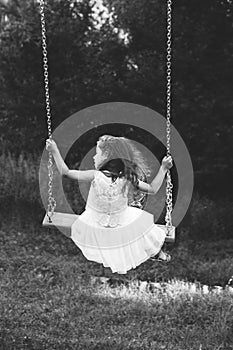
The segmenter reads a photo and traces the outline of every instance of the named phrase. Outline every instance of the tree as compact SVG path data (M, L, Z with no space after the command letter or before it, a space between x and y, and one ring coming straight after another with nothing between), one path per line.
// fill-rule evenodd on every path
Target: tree
M199 0L183 1L173 3L172 12L172 23L173 57L172 61L173 123L180 131L190 150L193 157L200 160L195 166L207 169L213 169L213 165L226 166L231 170L233 165L231 136L233 131L232 114L232 103L231 92L233 88L233 72L231 68L233 56L233 47L232 43L233 31L232 21L233 17L233 2L229 0L203 1ZM121 0L105 0L104 2L113 13L114 26L122 29L128 38L128 45L127 58L134 68L128 71L127 86L134 86L136 90L134 94L135 98L163 113L165 105L166 19L166 4L160 0L137 0L133 1Z
M91 104L100 102L109 90L108 98L112 99L112 92L111 88L115 79L115 71L120 71L120 61L124 59L124 50L117 37L112 31L107 22L100 30L95 27L95 19L93 15L93 4L89 1L78 2L74 0L70 1L50 1L46 9L47 38L48 44L49 70L51 103L54 127L72 113ZM8 20L2 24L0 38L1 43L0 52L1 67L0 74L2 84L0 89L2 96L0 122L6 147L15 149L17 144L17 151L21 149L36 149L36 145L42 145L46 136L45 110L42 63L40 18L38 3L30 0L22 2L13 0L1 9Z
M138 103L152 108L165 115L166 79L166 4L161 0L103 0L112 15L97 28L92 1L57 0L49 2L46 11L50 76L50 86L54 127L72 113L90 105L112 101L120 101ZM191 153L195 170L214 172L217 168L232 171L232 97L233 73L231 67L233 55L232 35L233 31L232 22L233 4L231 0L204 1L199 0L181 1L173 3L173 10L172 111L172 121L184 139ZM0 125L3 131L4 140L17 143L19 149L27 147L29 141L34 150L36 145L42 146L46 137L46 127L44 115L44 101L39 10L37 2L27 0L23 2L12 0L2 10L9 20L1 26L0 66L1 94L2 98L0 116Z

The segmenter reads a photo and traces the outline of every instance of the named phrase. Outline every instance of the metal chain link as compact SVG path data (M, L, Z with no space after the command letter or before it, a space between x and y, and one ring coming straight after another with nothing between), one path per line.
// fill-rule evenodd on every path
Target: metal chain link
M45 95L46 109L47 120L48 136L51 141L52 139L51 116L50 102L49 85L48 62L47 44L46 35L45 15L44 12L44 0L39 0L40 7L41 23L42 45L43 62L44 78ZM52 222L52 217L54 213L56 206L56 201L53 195L53 161L52 154L53 153L49 152L48 167L48 202L47 215L49 219L49 222Z
M166 86L166 140L167 156L170 156L170 136L171 130L170 126L171 108L171 69L172 37L171 33L172 25L172 0L167 0L167 44L166 53L167 51L166 60L166 75L167 73ZM171 216L172 210L172 190L173 186L172 184L170 170L168 170L166 174L166 214L165 218L167 231L168 236L172 225L172 220Z

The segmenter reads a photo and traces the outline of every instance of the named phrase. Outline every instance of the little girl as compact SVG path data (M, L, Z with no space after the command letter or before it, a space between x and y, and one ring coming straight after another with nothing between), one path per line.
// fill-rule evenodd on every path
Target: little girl
M165 240L165 231L154 224L154 216L146 211L128 205L128 198L132 191L139 190L153 195L157 193L163 182L166 173L172 166L172 158L165 156L156 176L150 184L140 180L141 171L146 172L147 168L142 155L134 145L132 141L124 137L117 137L106 135L100 137L97 143L94 159L95 170L70 170L64 162L54 141L46 140L46 149L52 153L60 174L79 181L87 181L91 183L90 189L87 200L85 210L71 226L71 238L88 260L94 261L102 264L106 267L110 267L113 272L124 274L152 257L167 262L171 260L171 256L161 250Z

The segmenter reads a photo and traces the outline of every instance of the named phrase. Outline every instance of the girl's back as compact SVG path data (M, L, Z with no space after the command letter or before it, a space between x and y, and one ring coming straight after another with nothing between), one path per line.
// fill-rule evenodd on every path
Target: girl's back
M128 205L128 198L129 184L128 180L124 177L121 178L117 177L113 183L112 176L105 175L105 172L100 171L96 171L95 174L94 179L91 184L86 204L85 212L81 216L80 218L86 221L92 222L93 226L111 227L115 227L125 222L127 217L129 220Z
M104 172L100 171L95 172L94 180L92 181L87 201L86 207L90 207L100 212L107 213L113 213L124 210L128 204L128 192L129 188L127 179L124 177L121 178L117 177L114 183L111 176L107 176Z

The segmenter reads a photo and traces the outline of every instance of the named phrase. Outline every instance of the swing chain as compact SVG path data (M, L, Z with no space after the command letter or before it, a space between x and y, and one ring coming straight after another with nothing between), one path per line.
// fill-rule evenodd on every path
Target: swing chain
M39 0L40 8L41 22L42 44L43 63L44 77L45 96L47 121L48 135L49 139L52 140L51 116L50 102L49 85L48 60L47 46L46 35L45 15L44 12L44 0ZM49 219L49 223L53 221L51 219L54 213L56 206L56 201L53 195L53 161L52 154L53 153L49 152L48 167L48 175L49 179L48 184L48 202L47 215Z
M167 156L171 155L170 154L170 135L171 131L170 127L171 107L171 46L171 24L172 4L172 0L167 0L167 43L166 68L167 78L166 93L166 105L167 109L166 118L166 140ZM45 18L44 11L44 0L39 0L40 6L41 21L42 39L43 64L44 72L44 82L45 88L46 108L47 117L48 135L51 140L52 139L51 124L51 119L50 100L49 89L48 66L47 50L46 33ZM166 174L166 216L165 218L168 235L172 224L171 216L172 210L172 190L173 186L171 180L170 170L168 170ZM52 167L53 165L51 152L49 152L48 169L48 174L49 178L48 185L48 208L47 213L50 222L56 206L56 202L53 196L52 188L53 178L53 171Z
M171 34L172 24L172 17L171 19L172 11L172 0L167 0L167 40L166 71L167 75L166 94L166 140L167 156L171 155L170 154L170 137L171 129L170 125L171 125L170 121L171 113L171 68L172 38ZM167 235L169 235L170 230L172 226L172 220L171 216L172 210L172 190L173 186L172 184L170 170L168 170L166 174L166 214L165 218L167 231Z

